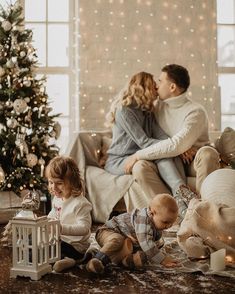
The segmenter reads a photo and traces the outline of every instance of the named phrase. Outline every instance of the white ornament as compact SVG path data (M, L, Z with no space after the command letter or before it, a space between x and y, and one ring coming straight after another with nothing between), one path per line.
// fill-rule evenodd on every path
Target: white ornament
M6 106L9 108L11 108L13 104L14 103L10 100L6 101Z
M14 66L14 62L13 64L12 60L9 60L6 62L6 66L9 68L13 68Z
M23 80L23 85L27 87L30 87L31 85L31 81L29 80L25 80L24 82Z
M26 56L26 53L23 51L20 52L20 57L22 58Z
M38 160L37 156L35 154L31 153L29 153L29 155L28 153L26 157L27 161L27 165L30 167L33 167L37 164Z
M17 57L15 56L11 58L11 59L14 64L17 63Z
M25 103L29 103L30 102L30 98L29 97L25 97L24 100L27 102Z
M1 25L2 27L5 31L9 31L11 29L12 25L9 21L5 20L4 20Z
M23 113L26 109L27 110L28 105L27 104L25 100L23 99L16 99L13 104L14 110L19 113Z
M7 119L7 123L6 123L9 128L16 128L18 125L18 123L16 119L14 118L9 118L11 119Z

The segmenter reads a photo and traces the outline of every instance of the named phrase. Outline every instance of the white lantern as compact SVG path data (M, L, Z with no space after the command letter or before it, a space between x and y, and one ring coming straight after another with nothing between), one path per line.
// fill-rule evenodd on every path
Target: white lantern
M43 275L52 271L52 268L50 264L60 259L60 251L59 220L48 220L47 216L38 217L31 211L22 210L12 221L12 226L13 266L10 271L11 277L24 276L29 277L33 280L39 280Z

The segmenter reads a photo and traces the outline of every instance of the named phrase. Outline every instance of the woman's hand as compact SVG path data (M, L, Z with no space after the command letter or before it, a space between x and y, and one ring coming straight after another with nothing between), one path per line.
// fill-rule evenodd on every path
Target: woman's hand
M126 174L131 174L132 172L133 167L134 165L138 160L137 156L138 155L134 154L130 156L126 159L124 166L124 169Z
M182 154L181 153L180 157L183 161L186 164L190 164L193 160L198 150L199 149L195 147L191 147L191 148Z

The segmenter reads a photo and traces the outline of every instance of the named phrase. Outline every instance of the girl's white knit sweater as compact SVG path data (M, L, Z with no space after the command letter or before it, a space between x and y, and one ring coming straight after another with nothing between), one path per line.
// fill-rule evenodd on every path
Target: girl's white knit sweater
M76 197L71 196L67 199L63 199L56 197L53 198L52 205L52 209L48 215L49 218L55 218L60 220L61 228L61 239L66 242L70 244L81 253L85 252L89 246L89 239L91 232L91 224L92 226L91 214L92 206L88 200L84 196L80 196Z

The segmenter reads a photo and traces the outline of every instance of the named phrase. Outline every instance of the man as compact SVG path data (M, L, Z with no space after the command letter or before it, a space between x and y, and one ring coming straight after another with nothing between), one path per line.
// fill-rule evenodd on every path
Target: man
M127 160L125 166L126 173L132 173L137 182L140 184L145 193L153 196L157 193L161 193L168 192L168 190L157 174L156 166L151 161L156 159L180 156L184 162L186 174L192 176L196 176L196 189L199 193L201 185L206 176L215 170L219 168L219 154L213 147L209 146L209 140L208 119L205 109L199 104L190 100L187 96L187 90L190 84L190 78L187 69L179 65L171 64L162 68L162 71L159 78L158 89L159 98L155 108L155 113L156 119L161 127L169 137L169 138L144 149L138 151Z

